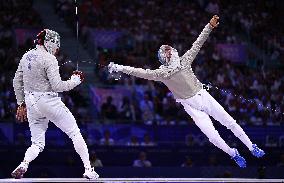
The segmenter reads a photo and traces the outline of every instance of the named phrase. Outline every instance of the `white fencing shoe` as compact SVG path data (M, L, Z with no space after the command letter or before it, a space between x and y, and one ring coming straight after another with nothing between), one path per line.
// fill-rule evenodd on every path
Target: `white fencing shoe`
M84 178L91 179L98 179L99 177L99 175L95 172L93 167L91 168L85 168L85 173L83 175Z

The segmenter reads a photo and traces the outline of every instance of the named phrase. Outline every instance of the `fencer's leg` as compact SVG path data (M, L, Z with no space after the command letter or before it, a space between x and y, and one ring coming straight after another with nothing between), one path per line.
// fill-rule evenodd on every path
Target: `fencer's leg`
M79 155L83 163L85 168L85 172L82 176L89 179L97 179L99 176L94 170L91 166L89 158L89 155L87 146L81 134L75 119L71 112L70 111L64 104L64 103L60 101L60 103L56 109L57 111L58 116L56 118L53 122L54 124L64 132L72 139L74 147L76 151Z
M46 95L45 100L41 100L38 102L38 106L40 110L40 111L44 113L50 121L51 121L59 128L68 135L71 139L73 143L74 147L76 151L79 155L84 165L85 169L86 177L92 179L98 178L99 177L97 173L91 168L89 157L88 149L84 139L83 138L77 125L76 121L74 117L70 111L61 100L61 99L62 98L49 95Z
M38 154L44 150L45 144L45 134L48 127L48 119L44 117L42 117L40 118L31 120L29 123L31 134L31 138L32 144L28 149L25 154L25 156L24 161L29 162L33 161L38 155Z
M86 143L82 136L78 127L75 119L71 112L69 110L60 99L58 97L54 108L49 110L54 110L48 113L52 114L53 115L48 118L59 128L69 136L73 142L74 148L81 158L86 168L90 167L89 155Z
M85 168L89 168L90 166L89 155L86 143L82 136L78 127L75 119L69 110L68 111L62 110L61 118L58 119L60 120L54 121L53 122L54 124L69 136L69 137L73 142L74 147L77 153L78 153L82 160Z
M17 178L22 178L24 174L27 170L30 162L34 160L39 154L39 153L43 151L45 144L45 133L48 127L48 121L46 118L42 117L38 117L35 119L36 116L31 117L28 113L29 125L31 133L31 137L32 145L29 147L25 153L24 159L18 167L11 173L12 177Z
M207 114L203 112L193 108L185 103L182 103L186 112L191 116L195 123L206 136L208 137L209 141L222 150L231 156L233 156L235 155L235 151L227 145L225 141L221 138L218 132L213 125L213 124L210 118Z
M222 150L231 156L232 159L242 168L246 167L246 162L244 158L238 153L237 149L233 148L230 148L226 143L220 136L218 132L213 125L213 124L210 118L206 113L193 108L189 105L185 103L182 103L186 111L193 119L195 123L201 130L209 139L209 141Z
M205 112L211 116L216 120L220 122L222 125L226 126L226 128L231 130L234 134L237 137L247 146L250 151L254 150L253 149L253 145L251 141L244 131L240 126L224 109L207 91L203 91L202 95L203 99L204 103L205 101L204 108Z

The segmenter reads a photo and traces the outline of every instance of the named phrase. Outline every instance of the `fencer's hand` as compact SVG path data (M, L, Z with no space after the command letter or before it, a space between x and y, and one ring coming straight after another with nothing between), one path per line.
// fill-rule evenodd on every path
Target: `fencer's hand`
M77 71L73 71L73 75L78 75L80 77L80 81L83 82L84 80L84 75L82 71L75 70Z
M25 103L22 103L22 104L18 106L16 114L16 119L21 122L27 121L28 120L27 117L27 111Z
M209 23L210 24L210 28L212 29L216 28L219 24L219 17L216 15L214 15L211 19Z
M74 82L76 85L76 86L80 84L81 84L81 80L79 75L76 75L74 74L72 75L70 80Z
M115 72L119 72L123 70L123 66L121 65L115 64L112 62L110 62L110 65L109 63L108 68L110 73Z
M108 70L111 74L113 72L113 68L114 62L110 62L108 65Z

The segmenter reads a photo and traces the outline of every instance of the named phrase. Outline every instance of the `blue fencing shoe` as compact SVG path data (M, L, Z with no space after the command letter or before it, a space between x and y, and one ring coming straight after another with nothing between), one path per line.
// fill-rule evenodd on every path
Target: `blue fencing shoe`
M238 149L233 148L235 152L235 154L236 155L232 156L232 159L240 166L238 167L245 168L246 166L246 160L241 156L240 155L238 151L236 150Z
M253 149L251 152L252 154L258 158L259 158L265 155L265 152L259 148L258 148L256 144L254 144L252 145Z

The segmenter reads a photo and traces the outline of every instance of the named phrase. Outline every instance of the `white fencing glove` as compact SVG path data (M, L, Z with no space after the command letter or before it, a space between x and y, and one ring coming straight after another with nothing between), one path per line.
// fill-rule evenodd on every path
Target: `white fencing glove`
M75 74L72 75L70 80L72 81L77 85L79 85L81 83L81 79L79 75Z
M124 66L116 64L112 63L114 62L109 62L111 63L108 65L108 68L110 73L115 72L121 72L122 71Z

